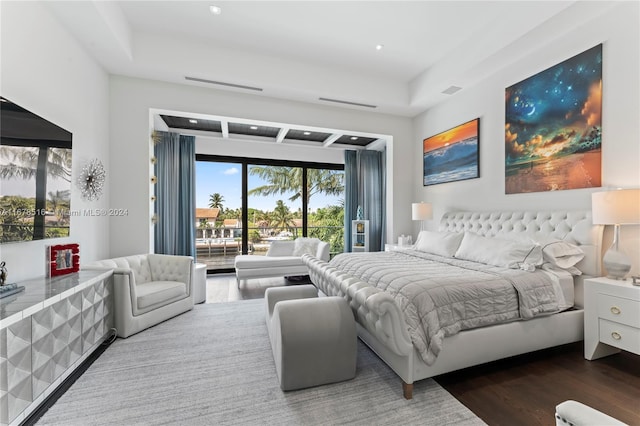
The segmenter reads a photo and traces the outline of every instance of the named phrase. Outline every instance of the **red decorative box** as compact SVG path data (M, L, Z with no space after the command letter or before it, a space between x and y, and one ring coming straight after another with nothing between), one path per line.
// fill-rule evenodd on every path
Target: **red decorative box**
M77 272L79 271L80 260L79 251L79 246L76 242L72 244L54 245L48 246L47 251L47 272L50 277L62 275Z

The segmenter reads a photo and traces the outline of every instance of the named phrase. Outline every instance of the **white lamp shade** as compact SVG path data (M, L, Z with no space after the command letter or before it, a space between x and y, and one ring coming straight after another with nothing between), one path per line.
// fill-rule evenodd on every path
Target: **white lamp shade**
M628 224L640 224L640 189L621 189L611 191L592 193L592 220L594 224L615 224L619 225Z
M419 202L421 203L412 203L412 220L429 220L433 218L432 205L429 203Z

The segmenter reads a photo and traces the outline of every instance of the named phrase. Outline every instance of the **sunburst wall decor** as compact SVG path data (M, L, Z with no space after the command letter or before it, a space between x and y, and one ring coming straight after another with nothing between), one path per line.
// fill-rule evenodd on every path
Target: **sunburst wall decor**
M78 186L81 191L81 195L83 199L92 201L97 200L101 197L106 176L106 173L103 165L99 159L93 159L84 165L77 181Z

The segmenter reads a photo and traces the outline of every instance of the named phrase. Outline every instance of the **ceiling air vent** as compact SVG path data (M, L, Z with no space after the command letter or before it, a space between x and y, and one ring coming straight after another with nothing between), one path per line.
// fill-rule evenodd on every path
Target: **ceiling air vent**
M259 91L263 91L262 88L250 86L231 83L216 81L205 79L198 78L194 77L185 76L186 80L199 82L230 87L248 90Z
M462 89L461 87L455 86L451 86L442 92L441 93L449 95L451 95Z
M322 101L337 103L350 105L363 107L372 108L377 108L377 106L375 105L359 103L348 101L333 99L329 98L319 97L318 99Z

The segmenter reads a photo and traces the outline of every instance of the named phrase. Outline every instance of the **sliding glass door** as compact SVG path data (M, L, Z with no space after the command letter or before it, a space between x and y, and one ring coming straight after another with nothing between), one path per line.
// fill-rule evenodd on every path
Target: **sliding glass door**
M248 236L250 252L256 255L264 255L273 240L291 240L303 235L302 216L302 200L301 196L302 186L302 167L296 167L249 164L248 169L248 217L250 232Z
M203 161L196 161L196 231L196 260L201 263L206 263L210 270L225 270L233 267L235 256L242 251L242 164L227 162Z
M331 254L342 253L344 245L343 214L344 200L344 176L343 165L268 160L232 157L196 155L196 174L197 232L197 261L208 264L208 270L212 272L232 270L234 257L238 254L264 255L273 240L291 240L303 236L316 237L331 243ZM203 215L216 215L215 221Z

